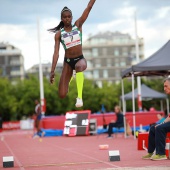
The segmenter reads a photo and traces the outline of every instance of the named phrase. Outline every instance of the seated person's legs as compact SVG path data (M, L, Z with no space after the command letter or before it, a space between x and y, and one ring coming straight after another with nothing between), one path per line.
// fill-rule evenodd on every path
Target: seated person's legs
M155 125L152 125L149 131L148 142L148 154L142 157L144 159L150 159L152 156L155 149Z
M117 127L116 123L109 123L108 133L108 137L112 137L111 136L113 132L112 129L113 127Z
M155 136L156 150L156 154L163 155L165 155L165 147L166 135L170 130L170 122L166 122L168 123L162 124L157 126L155 130Z
M155 149L155 125L151 126L151 127L149 131L148 144L148 153L153 153Z

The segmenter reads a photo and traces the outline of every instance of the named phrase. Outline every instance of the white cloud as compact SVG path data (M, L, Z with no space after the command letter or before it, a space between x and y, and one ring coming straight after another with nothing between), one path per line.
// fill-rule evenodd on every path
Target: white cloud
M24 56L24 60L25 68L26 70L33 66L34 64L38 64L40 60L39 59L38 41L38 37L37 32L38 34L37 24L35 20L35 24L25 25L2 24L0 28L0 35L1 39L0 41L4 41L9 43L20 49L23 56ZM51 19L49 20L44 20L40 21L40 35L41 59L42 63L45 62L52 62L52 57L54 49L54 34L51 34L46 30L53 27L59 22L55 20L57 19ZM59 62L62 62L63 60L64 51L62 47L61 48L60 53Z
M156 9L156 13L158 18L162 18L169 17L170 11L170 7L163 7L161 8L157 10Z
M169 8L163 8L159 10L158 10L156 16L148 19L149 20L142 20L138 18L137 19L137 31L138 37L144 38L144 43L145 47L144 50L145 58L149 57L151 55L161 48L169 39L170 37L170 26L169 24L162 26L162 23L152 24L150 23L156 23L157 19L158 21L158 16L161 16L161 19L167 15L167 11L169 11ZM135 13L135 9L136 8L133 7L129 8L125 8L119 11L120 10L117 11L120 16L121 17L117 17L118 19L113 20L109 22L99 24L96 26L98 31L103 31L101 32L108 31L119 31L123 33L128 33L133 37L131 38L135 38L135 22L134 17ZM163 13L163 9L165 10Z
M139 2L135 1L116 1L108 0L109 3L108 10L102 11L101 15L97 15L97 12L93 12L100 9L103 10L103 6L106 0L102 0L101 2L96 1L96 3L91 13L89 18L83 27L83 37L84 41L91 33L93 35L99 32L110 31L118 31L124 33L129 33L133 38L135 37L134 18L134 13L138 8L137 14L137 18L138 36L144 38L145 48L145 57L148 57L156 51L170 39L170 22L169 17L170 9L170 5L167 0L162 2L158 1L154 6L152 5L154 1L149 2L147 1L143 1ZM15 14L15 12L6 14L6 9L11 5L12 7L12 0L9 4L3 6L4 10L0 10L1 14L0 22L0 42L3 41L8 42L13 45L22 50L22 53L25 59L25 68L27 69L34 65L39 63L38 45L37 36L37 22L35 17L38 14L43 17L40 21L41 45L41 58L42 62L51 62L54 49L54 34L50 34L47 29L54 27L60 22L60 18L54 18L52 17L56 16L60 17L60 10L57 14L52 12L54 9L54 5L50 4L47 9L51 10L45 10L41 7L48 4L44 1L40 4L37 5L44 10L37 10L40 12L33 10L32 14L28 16L28 13L23 13L22 17L18 17L18 14ZM59 62L63 62L64 52L62 45L60 48L60 53ZM64 6L65 2L61 0L61 2L56 1L55 4L60 9ZM37 9L36 4L29 1L30 5L26 6L27 9L32 9L33 5L35 10ZM80 10L84 9L82 3L78 3L76 7ZM15 2L16 7L18 7L18 10L24 10L24 8L20 8ZM15 25L9 24L2 24L4 21L8 23L15 23ZM27 25L16 25L19 23L23 23L24 21ZM77 16L80 12L75 9L74 11L78 12ZM69 2L74 5L73 0ZM86 4L89 2L86 0ZM35 19L35 22L31 22Z
M126 7L122 8L117 11L117 15L124 18L124 19L127 18L133 17L136 10L136 7Z

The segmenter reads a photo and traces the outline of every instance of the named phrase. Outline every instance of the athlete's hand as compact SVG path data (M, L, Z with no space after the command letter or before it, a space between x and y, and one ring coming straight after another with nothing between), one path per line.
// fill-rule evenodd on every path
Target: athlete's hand
M51 72L50 77L50 83L53 84L55 79L54 80L55 74L54 72Z

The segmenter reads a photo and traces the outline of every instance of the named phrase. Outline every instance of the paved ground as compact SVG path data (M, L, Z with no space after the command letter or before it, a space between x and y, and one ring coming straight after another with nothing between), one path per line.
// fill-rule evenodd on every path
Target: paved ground
M119 135L115 138L111 139L107 139L105 134L94 136L68 137L63 136L57 137L48 137L42 138L32 139L32 131L8 131L0 133L0 161L5 156L14 156L14 168L4 168L11 170L149 170L170 170L170 160L155 161L149 160L142 160L141 157L147 152L143 150L137 150L137 141L132 136L126 139L121 135ZM108 151L113 151L118 150L120 153L120 161L109 161ZM106 150L99 149L99 145L104 145L106 144L110 147ZM0 169L4 169L3 166L3 162L0 162Z

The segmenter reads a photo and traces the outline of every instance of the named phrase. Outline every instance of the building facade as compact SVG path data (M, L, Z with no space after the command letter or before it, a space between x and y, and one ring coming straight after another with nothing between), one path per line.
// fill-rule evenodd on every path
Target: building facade
M48 79L50 78L51 68L52 64L50 63L42 63L42 67L43 77L46 77ZM26 74L30 74L39 76L39 64L35 64L37 65L34 65L29 69L26 71ZM57 63L57 65L55 71L57 74L61 74L63 68L63 64L61 63Z
M23 80L25 76L24 67L24 59L22 55L20 50L12 45L11 45L7 43L0 42L0 77L6 77L10 79L10 80L14 80L19 78L19 79Z
M121 71L129 67L136 62L136 54L135 39L132 39L130 35L128 34L123 34L119 32L106 32L104 33L99 33L96 35L89 37L85 43L84 41L83 48L83 53L87 61L87 68L85 72L85 77L89 79L93 79L96 84L100 87L102 87L102 81L106 81L110 83L115 83L120 82L121 78ZM141 61L144 57L144 45L143 40L141 37L139 40L138 38L139 50L139 57Z

